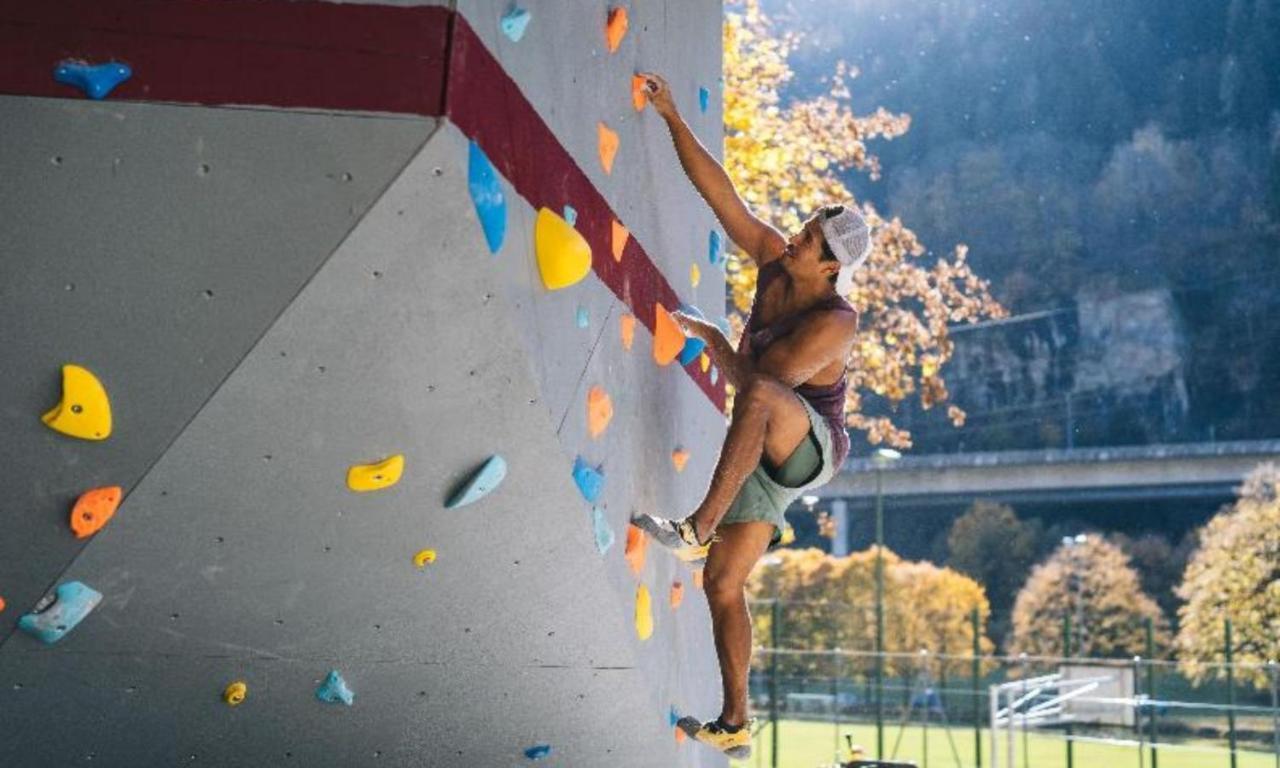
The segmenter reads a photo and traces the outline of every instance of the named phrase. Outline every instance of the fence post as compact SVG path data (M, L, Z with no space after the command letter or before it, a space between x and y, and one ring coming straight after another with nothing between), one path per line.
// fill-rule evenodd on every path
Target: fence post
M1072 632L1071 615L1068 611L1063 618L1063 655L1065 660L1070 660L1072 653ZM1070 719L1067 719L1065 730L1066 768L1074 768L1074 750L1073 729Z
M771 768L777 768L778 762L779 725L778 720L778 675L777 652L779 645L781 614L781 604L776 598L771 605L771 641L769 697L770 702L771 752Z
M1134 675L1134 692L1133 699L1136 703L1134 729L1137 736L1137 748L1139 760L1139 768L1145 768L1145 733L1143 719L1143 712L1145 701L1139 692L1141 684L1143 657L1135 655L1132 661L1132 671Z
M1273 729L1273 747L1275 755L1275 762L1276 768L1280 768L1280 668L1275 660L1270 660L1268 664L1270 674Z
M831 657L831 684L832 706L832 717L834 736L834 749L833 758L836 763L840 762L839 706L838 702L840 662L841 661L840 648L836 647Z
M1230 619L1226 619L1224 623L1225 635L1225 651L1227 678L1228 712L1229 745L1230 751L1230 768L1237 768L1237 745L1235 715L1235 696L1233 666L1233 657L1232 624Z
M982 768L983 763L982 756L981 718L980 659L981 650L980 637L980 611L975 607L971 613L971 620L973 631L972 686L973 692L974 727L975 745L975 768Z
M1158 768L1158 751L1157 747L1158 737L1156 699L1154 627L1152 618L1148 617L1145 622L1147 666L1147 688L1149 715L1149 732L1151 743L1150 751L1151 761L1151 768Z

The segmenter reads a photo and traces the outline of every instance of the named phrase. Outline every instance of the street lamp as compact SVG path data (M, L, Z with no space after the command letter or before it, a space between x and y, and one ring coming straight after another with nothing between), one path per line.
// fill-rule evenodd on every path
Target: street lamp
M877 759L884 759L883 709L884 642L884 608L883 604L884 578L883 551L884 547L883 496L882 480L883 470L901 458L901 454L895 450L887 448L879 448L871 455L871 461L876 470L875 538L876 542L875 573L876 655L875 659Z

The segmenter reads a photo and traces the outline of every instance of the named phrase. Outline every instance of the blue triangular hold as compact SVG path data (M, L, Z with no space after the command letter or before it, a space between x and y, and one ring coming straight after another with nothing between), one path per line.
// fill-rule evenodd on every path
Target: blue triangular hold
M686 366L697 360L706 345L705 341L699 338L688 337L679 355L680 365Z
M545 758L550 755L552 747L547 744L541 744L527 748L524 752L525 756L530 760L539 760Z
M118 85L131 77L132 69L126 64L115 62L96 65L91 65L83 61L65 60L55 65L54 78L57 82L79 88L92 99L99 100L104 98Z
M602 490L604 479L602 472L590 466L580 456L575 459L572 475L576 484L585 499L590 503L595 504L599 497Z
M706 113L709 106L710 91L704 87L700 87L698 93L699 104L701 113Z
M507 464L502 456L495 454L488 459L479 469L472 474L464 484L451 495L445 506L450 509L467 505L479 500L496 488L505 477L507 470Z
M495 254L500 250L505 236L506 226L506 204L500 178L496 170L483 151L473 140L469 146L468 177L469 190L490 251Z
M353 706L354 694L347 685L338 670L332 670L315 692L317 699L327 703L335 703L340 702L348 706Z
M614 531L609 524L602 508L597 506L592 508L593 520L593 528L596 545L600 554L605 554L615 542L616 538Z
M563 217L570 226L576 226L577 212L573 206L566 204L563 209Z
M531 19L531 14L526 8L514 7L500 19L500 28L504 35L514 42L519 42L522 38Z
M52 602L43 601L37 604L36 611L22 616L18 623L19 628L47 644L54 644L77 626L102 600L102 594L78 581L71 581L57 586Z
M723 254L723 243L720 233L715 230L711 230L709 237L709 251L708 256L710 264L714 266L718 264L722 260Z

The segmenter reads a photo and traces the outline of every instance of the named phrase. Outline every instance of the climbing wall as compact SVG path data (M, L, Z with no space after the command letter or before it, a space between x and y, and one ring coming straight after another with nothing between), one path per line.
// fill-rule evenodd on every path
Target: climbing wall
M0 562L0 765L421 765L710 766L725 762L705 747L676 739L676 715L714 716L721 690L699 569L644 541L627 522L637 511L681 516L701 500L724 431L722 379L703 353L674 330L666 311L692 305L716 321L723 312L724 278L712 216L683 178L661 120L633 103L633 73L650 68L665 73L691 126L718 153L720 3L466 0L451 4L346 4L276 0L103 0L42 4L0 0L0 216Z

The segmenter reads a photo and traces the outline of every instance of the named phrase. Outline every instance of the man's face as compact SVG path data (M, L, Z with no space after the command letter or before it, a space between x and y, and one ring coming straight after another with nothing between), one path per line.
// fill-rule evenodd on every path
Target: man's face
M823 247L824 237L819 222L819 214L815 214L807 220L799 231L790 237L781 259L784 269L793 277L824 277L836 274L840 262L823 258Z

